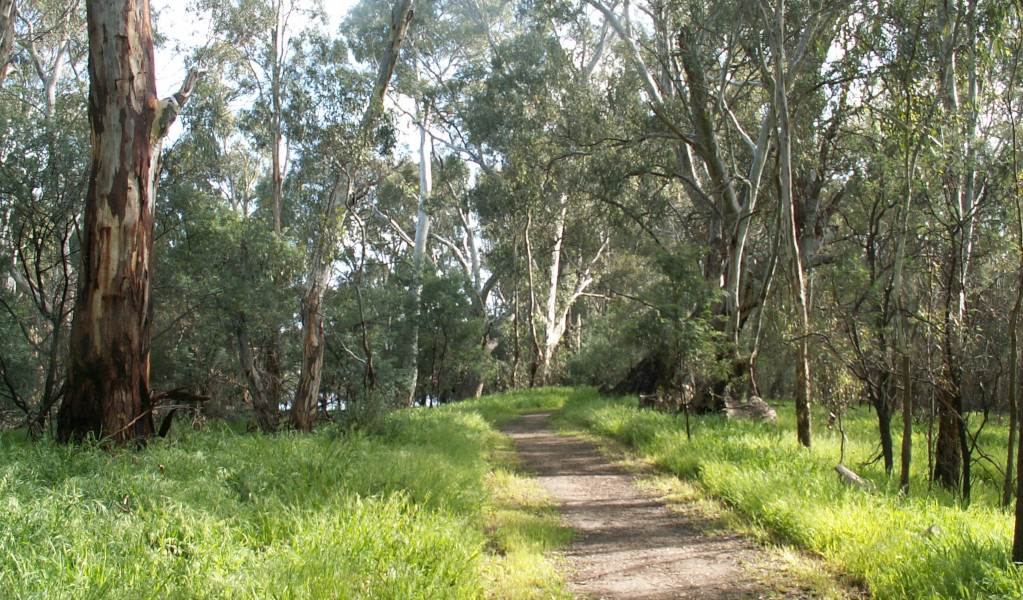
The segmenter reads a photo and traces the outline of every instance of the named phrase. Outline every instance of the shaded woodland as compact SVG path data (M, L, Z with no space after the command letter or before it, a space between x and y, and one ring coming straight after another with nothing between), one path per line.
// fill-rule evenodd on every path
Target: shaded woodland
M751 396L795 401L799 443L811 448L814 428L862 403L877 415L878 461L907 488L910 461L926 461L932 480L969 502L977 468L999 480L1005 507L1014 501L1020 380L1018 331L1023 304L1022 3L1017 0L794 1L634 0L422 0L389 4L364 0L335 26L313 0L194 0L188 7L210 29L208 39L184 50L189 76L178 66L124 62L150 79L163 68L181 70L184 86L160 104L153 81L109 121L102 120L118 92L100 88L101 42L89 29L115 3L0 0L0 406L4 425L69 440L92 434L135 440L153 436L168 413L246 420L262 431L311 430L321 421L367 422L397 407L449 402L507 388L573 383L666 398L686 412L715 412ZM137 183L103 184L103 143L118 123L144 169L117 162ZM977 441L991 420L1009 421L1008 455L994 455ZM142 209L118 208L96 189L143 190ZM147 40L148 1L131 4L147 18L127 24ZM927 447L911 446L914 423L927 425ZM138 246L107 267L97 256L130 248ZM176 25L155 17L156 42ZM111 409L120 420L81 424ZM136 212L150 219L123 229Z

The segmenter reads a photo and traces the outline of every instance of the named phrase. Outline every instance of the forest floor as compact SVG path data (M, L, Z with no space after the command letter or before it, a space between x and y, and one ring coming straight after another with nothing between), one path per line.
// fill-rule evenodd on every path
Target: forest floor
M566 551L568 588L580 597L595 600L754 599L769 598L796 599L820 597L812 587L791 572L792 566L769 550L723 526L720 518L694 500L664 502L662 495L648 485L642 485L645 468L609 459L597 446L579 437L559 434L547 423L553 412L529 414L502 427L514 441L523 463L544 489L555 498L567 525L575 531L574 541Z

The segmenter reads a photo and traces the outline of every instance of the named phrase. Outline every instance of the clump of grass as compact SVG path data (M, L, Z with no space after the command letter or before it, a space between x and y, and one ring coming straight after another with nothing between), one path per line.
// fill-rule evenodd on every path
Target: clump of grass
M682 478L697 483L778 541L817 553L868 588L875 598L1023 598L1023 573L1008 560L1013 516L996 507L997 482L979 481L971 507L963 509L950 494L928 489L925 460L917 459L910 497L902 497L879 465L861 466L875 450L871 414L852 414L847 419L851 441L846 450L848 461L883 492L874 496L842 485L832 470L839 457L838 434L819 429L812 452L799 447L795 442L793 409L790 405L778 406L779 426L743 421L732 421L716 416L702 417L693 421L693 439L688 442L680 416L637 410L635 401L575 397L566 406L565 415L570 421L627 444L652 461Z

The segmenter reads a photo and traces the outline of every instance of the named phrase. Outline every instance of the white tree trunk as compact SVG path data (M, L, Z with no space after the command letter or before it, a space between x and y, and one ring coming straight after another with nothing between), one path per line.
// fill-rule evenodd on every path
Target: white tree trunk
M13 17L15 10L15 0L0 0L0 85L1 87L8 73L10 56L13 50L14 41Z
M415 399L418 377L418 358L421 309L422 278L423 266L431 220L428 203L433 189L432 166L432 140L429 130L429 107L424 105L420 127L420 140L419 159L420 165L419 198L412 261L411 312L410 316L411 326L406 371L407 369L408 404L412 405Z
M561 194L560 199L561 209L556 217L555 226L555 239L551 254L551 264L549 274L549 284L544 323L545 332L544 347L542 358L542 377L545 383L549 374L550 362L554 351L564 333L564 328L558 318L558 305L561 270L562 250L565 232L565 227L568 207L566 194Z
M797 360L796 403L797 433L800 444L808 448L811 444L809 338L808 304L804 269L802 263L795 218L795 203L792 187L792 165L791 148L792 134L790 125L787 92L787 68L784 45L785 33L785 0L778 0L773 12L766 0L759 0L768 32L774 69L774 110L776 115L779 152L778 156L782 217L782 233L786 236L793 298L796 306L797 334Z

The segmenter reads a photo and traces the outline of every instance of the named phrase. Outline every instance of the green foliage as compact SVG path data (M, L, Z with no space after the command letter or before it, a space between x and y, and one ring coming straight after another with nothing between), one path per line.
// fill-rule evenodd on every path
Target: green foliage
M567 362L567 369L570 380L580 384L601 387L612 387L624 377L631 365L641 360L645 351L640 345L633 343L623 334L622 327L623 321L627 326L629 315L623 320L621 311L611 311L605 315L596 315L589 320L588 326L583 332L581 349L570 357Z
M644 250L645 256L622 256L615 258L608 270L607 283L613 288L626 281L641 281L635 296L613 305L602 314L594 315L583 333L582 348L569 361L569 369L574 381L584 384L613 387L630 368L651 350L655 350L682 366L681 371L702 376L711 375L722 367L718 364L720 335L713 313L714 305L722 295L710 287L700 274L699 263L700 249L683 247L672 252L658 246Z
M463 277L451 278L425 273L421 298L422 315L420 319L419 357L419 386L429 386L423 395L431 395L445 400L456 399L459 386L476 381L489 372L488 358L481 345L484 324L481 318L475 314L470 299L472 292L466 289Z
M56 399L59 383L63 378L63 359L75 284L76 252L90 161L89 130L86 116L87 84L69 73L85 68L82 44L86 36L83 12L69 11L65 5L47 0L18 6L19 27L34 27L37 34L29 40L15 40L25 48L24 56L12 55L15 63L22 62L4 80L0 110L0 263L4 264L0 286L0 427L10 424L4 414L16 404L18 417L45 411ZM30 56L44 56L48 62L30 62ZM32 414L41 425L46 419Z
M764 531L768 537L818 553L867 587L876 599L1014 598L1023 593L1023 574L1010 563L1012 516L996 508L998 484L978 485L973 506L961 509L951 496L928 488L925 461L917 459L910 497L899 496L897 480L887 479L880 464L856 468L882 492L875 496L840 483L832 469L839 459L839 441L837 431L818 431L812 453L796 445L792 405L778 406L779 426L713 416L695 419L692 442L687 440L682 416L635 409L635 400L606 400L576 396L566 406L565 415L573 422L623 442L679 477L696 482ZM875 423L871 414L862 410L846 417L849 441L847 464L865 461L874 451Z
M98 447L61 447L0 439L0 592L3 598L310 598L424 599L502 597L501 581L533 581L537 599L557 596L558 578L542 552L565 541L544 504L509 496L510 465L502 463L499 478L492 477L485 459L509 448L481 416L564 403L567 392L547 389L538 394L497 397L446 409L404 411L386 416L373 433L344 434L337 428L325 428L312 435L241 435L219 426L171 441L157 441L138 453ZM494 536L497 552L487 549L485 531ZM490 494L499 488L505 490L495 509Z
M163 200L158 206L159 212L153 281L155 322L152 361L153 384L156 389L171 389L183 386L214 396L217 404L229 402L238 391L228 380L241 380L236 332L243 321L255 341L281 329L291 319L294 294L292 287L301 266L301 249L288 239L274 235L268 222L245 214L225 201L214 188L219 176L218 169L231 169L218 161L224 157L212 156L200 136L187 136L166 153L164 160L166 175L159 189ZM209 180L199 187L192 178L194 169L213 169ZM289 347L280 349L282 364L289 364Z

